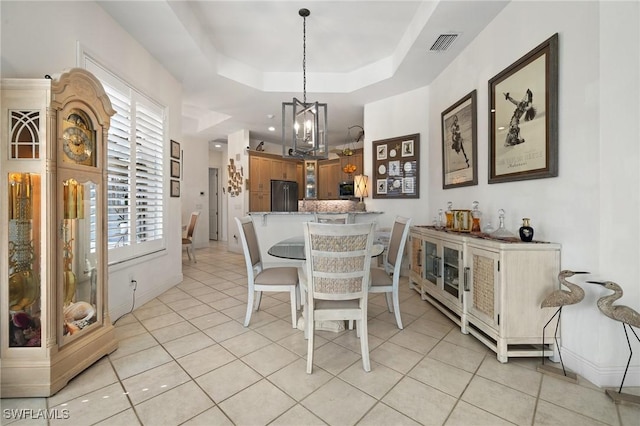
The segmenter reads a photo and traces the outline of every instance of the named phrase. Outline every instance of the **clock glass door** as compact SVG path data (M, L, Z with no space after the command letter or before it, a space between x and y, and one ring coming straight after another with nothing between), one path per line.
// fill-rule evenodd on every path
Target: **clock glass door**
M89 179L85 180L70 178L62 181L63 206L60 224L62 252L61 278L62 317L63 337L65 342L75 336L81 334L93 324L99 321L101 303L99 285L100 246L97 241L100 237L98 230L98 184Z

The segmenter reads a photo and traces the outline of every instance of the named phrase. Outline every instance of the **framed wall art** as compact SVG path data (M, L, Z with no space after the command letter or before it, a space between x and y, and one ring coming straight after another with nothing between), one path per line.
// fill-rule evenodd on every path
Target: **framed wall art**
M170 154L171 158L178 159L180 159L181 150L180 149L180 144L177 142L173 140L170 141L171 144L170 147Z
M170 161L171 165L170 176L176 178L180 178L180 162L175 160L172 160Z
M457 187L477 185L477 138L476 134L477 122L476 90L473 90L442 113L442 164L443 190Z
M180 181L176 180L171 180L170 183L170 196L173 197L180 197Z
M556 33L489 81L489 183L496 183L552 177L558 176L558 34Z
M376 141L372 142L374 152L373 159L373 198L419 198L419 133L405 136Z

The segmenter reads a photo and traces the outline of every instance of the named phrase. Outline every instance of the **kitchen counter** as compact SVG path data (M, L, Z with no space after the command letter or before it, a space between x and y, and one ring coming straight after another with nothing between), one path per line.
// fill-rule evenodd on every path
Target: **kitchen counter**
M303 263L299 261L277 258L267 253L268 249L276 243L289 238L303 236L303 230L302 224L305 222L315 221L315 212L250 212L249 214L252 218L257 236L262 259L265 267L288 266L297 266ZM379 211L369 212L361 212L349 211L349 223L358 223L377 222L378 216L384 213ZM329 212L321 211L321 215L339 214L339 212Z

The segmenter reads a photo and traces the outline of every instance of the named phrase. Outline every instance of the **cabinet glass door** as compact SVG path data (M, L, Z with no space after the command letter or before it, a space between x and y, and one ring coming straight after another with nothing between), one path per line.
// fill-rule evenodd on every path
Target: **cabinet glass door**
M10 347L41 347L41 290L40 271L41 267L40 240L41 223L40 218L40 202L41 198L40 181L40 175L32 173L9 173L8 178L8 250L8 269L9 297L7 301L10 313L8 334Z
M304 165L305 183L305 199L317 199L318 196L317 191L317 161L305 161Z
M60 224L62 251L62 320L63 335L65 341L81 333L99 320L98 314L101 303L99 299L98 280L99 274L98 267L100 257L98 239L98 185L90 180L81 181L71 178L62 182L62 216Z
M435 285L437 285L439 274L439 267L438 248L437 244L427 240L425 240L425 263L424 267L425 271L425 278L430 282Z
M460 251L449 247L443 246L443 290L458 299L460 294L459 288L460 276Z

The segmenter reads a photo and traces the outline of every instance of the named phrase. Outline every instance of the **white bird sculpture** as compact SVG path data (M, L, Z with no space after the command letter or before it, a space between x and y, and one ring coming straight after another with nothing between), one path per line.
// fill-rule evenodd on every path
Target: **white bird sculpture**
M581 271L562 270L558 275L558 279L561 284L569 288L569 290L559 289L554 291L545 297L541 304L541 308L552 307L558 307L557 311L553 315L543 328L543 349L544 347L544 342L545 330L548 324L557 316L558 318L554 335L554 339L562 367L563 375L567 376L558 344L557 337L558 328L560 324L561 314L562 308L566 305L576 304L583 300L585 294L583 289L579 286L568 281L567 278L579 274L589 274L589 272ZM542 364L544 364L544 355L542 358Z
M623 296L623 290L617 283L609 281L586 281L590 283L601 285L615 293L602 297L596 302L599 309L603 314L612 319L622 323L630 352L626 367L618 393L621 393L623 385L633 353L626 327L628 326L640 343L640 339L632 327L640 328L640 313L629 307L624 305L613 305L614 302Z

